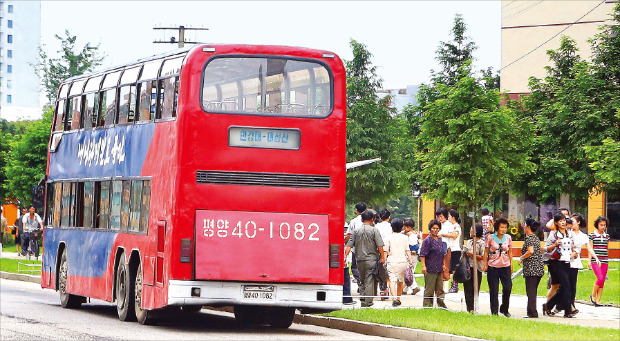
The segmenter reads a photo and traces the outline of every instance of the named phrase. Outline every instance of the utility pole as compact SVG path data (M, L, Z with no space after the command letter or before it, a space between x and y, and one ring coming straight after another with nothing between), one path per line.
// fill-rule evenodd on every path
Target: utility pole
M208 30L208 28L194 28L182 26L177 27L154 27L153 30L174 30L178 31L178 40L175 36L171 36L169 40L156 40L152 43L166 43L171 44L178 43L178 47L183 48L185 43L190 44L197 44L200 42L194 41L185 41L185 30Z

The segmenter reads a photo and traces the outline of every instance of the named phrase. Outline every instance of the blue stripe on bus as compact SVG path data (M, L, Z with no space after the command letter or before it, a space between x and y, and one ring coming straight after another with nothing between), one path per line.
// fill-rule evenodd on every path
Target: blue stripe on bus
M64 133L55 153L50 153L49 180L91 178L140 176L155 128L155 123L146 123L83 131L73 131Z
M118 233L107 230L98 231L88 230L45 228L43 263L46 271L51 269L51 273L56 273L55 267L58 247L61 242L65 242L68 261L68 275L74 276L95 277L101 277L105 274L108 264L111 252Z

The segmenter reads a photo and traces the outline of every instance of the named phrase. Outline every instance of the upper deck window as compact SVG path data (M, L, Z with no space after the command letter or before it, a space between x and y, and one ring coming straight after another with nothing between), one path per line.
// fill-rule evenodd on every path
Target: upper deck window
M205 67L202 88L202 108L208 112L271 116L312 117L321 118L330 115L332 108L333 89L331 74L325 66L317 62L288 59L279 57L224 57L211 60Z

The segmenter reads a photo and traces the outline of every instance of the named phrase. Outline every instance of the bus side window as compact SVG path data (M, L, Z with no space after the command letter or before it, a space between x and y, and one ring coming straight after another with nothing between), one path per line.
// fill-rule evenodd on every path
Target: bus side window
M129 231L140 231L140 208L142 192L142 186L143 180L133 180L132 183L131 199L130 208L130 218Z
M46 196L45 221L45 225L47 226L51 226L53 222L53 217L54 197L54 193L55 185L52 183L47 183L46 186Z
M75 208L73 222L74 220L74 227L84 227L84 182L78 182L73 184L75 185L74 206Z
M71 190L69 205L70 205L69 214L69 227L74 227L78 226L77 223L77 217L79 209L79 207L77 207L77 183L70 183L70 192Z
M65 181L62 185L61 213L60 226L65 227L70 227L70 212L71 190L71 183Z
M127 231L129 227L130 213L131 188L131 180L123 180L122 183L121 212L120 210L120 230Z
M62 131L64 126L65 112L66 108L65 104L65 100L59 100L58 103L55 118L54 131Z
M151 189L150 180L143 180L142 192L140 212L140 228L139 228L141 232L148 232L149 219L150 205Z
M119 91L119 101L120 105L119 108L118 123L121 124L135 121L134 120L135 112L136 90L135 84L130 86L123 86Z
M81 107L81 96L78 96L71 99L72 103L71 104L71 121L68 125L70 124L70 128L68 128L72 130L81 128L80 127Z
M112 192L110 208L110 229L115 230L119 230L121 225L120 221L121 209L122 187L122 181L117 180L112 182Z
M139 105L139 112L138 119L141 121L147 121L153 119L153 117L151 114L151 104L152 82L148 81L149 82L143 82L140 84Z
M83 222L81 226L85 228L93 228L93 215L94 193L94 182L84 182L83 185L83 210L82 220Z
M99 126L106 126L114 124L114 120L116 115L117 110L116 89L115 88L104 91L103 93L101 102L102 114L100 115L101 119L100 118Z
M62 187L62 183L58 182L59 183L54 183L54 198L52 214L53 216L52 220L52 224L55 228L60 226L61 217L61 213Z
M161 108L161 118L163 119L176 117L176 105L178 94L178 77L172 77L159 81L160 89L160 98L162 99Z
M110 181L102 181L96 183L96 187L98 194L99 192L98 199L99 204L98 207L98 211L96 215L98 219L97 220L97 227L103 229L109 229L110 199Z
M81 126L83 128L91 128L96 126L96 120L97 114L96 112L97 108L96 93L92 93L83 96L83 100L84 112L82 121Z

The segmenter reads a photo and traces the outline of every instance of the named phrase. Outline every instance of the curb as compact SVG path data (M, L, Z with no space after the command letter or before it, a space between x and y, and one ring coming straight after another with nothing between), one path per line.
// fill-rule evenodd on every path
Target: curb
M41 282L41 277L39 276L23 274L12 273L8 272L0 271L0 278L4 279L13 280L23 281L28 282L40 284Z
M294 322L302 324L314 325L324 327L359 333L367 335L385 337L406 340L423 340L427 341L442 340L458 341L473 340L484 340L445 333L431 331L379 324L345 319L341 318L327 317L303 314L296 314Z

